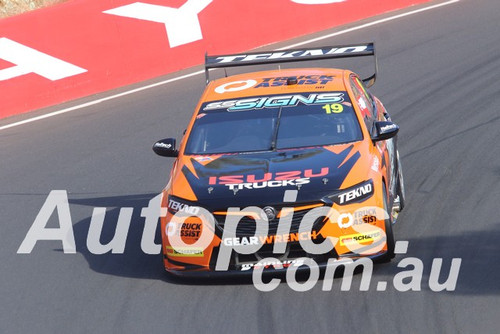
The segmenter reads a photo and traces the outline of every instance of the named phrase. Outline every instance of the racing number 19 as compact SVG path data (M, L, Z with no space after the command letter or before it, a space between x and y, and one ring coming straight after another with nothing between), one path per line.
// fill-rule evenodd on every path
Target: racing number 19
M341 104L335 103L337 104L328 104L323 106L322 108L325 109L325 110L327 114L334 113L340 113L343 111L343 107Z

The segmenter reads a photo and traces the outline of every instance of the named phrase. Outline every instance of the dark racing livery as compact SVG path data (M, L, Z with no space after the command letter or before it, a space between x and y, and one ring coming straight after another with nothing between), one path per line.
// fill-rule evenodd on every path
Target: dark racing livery
M375 56L372 43L359 45L207 57L207 86L178 148L173 137L159 141L152 147L158 155L176 157L167 186L163 191L162 206L167 208L167 215L161 219L162 246L166 271L180 275L249 272L257 266L286 268L291 265L300 265L303 258L310 258L321 264L330 259L369 257L380 260L390 260L394 255L394 241L392 225L404 205L404 182L397 148L396 135L399 129L391 120L382 103L367 90L375 80L375 75L362 81L355 73L347 70L323 68L301 68L247 73L210 81L208 71L213 68L344 57ZM318 244L329 250L321 252L312 251ZM261 261L273 257L271 262Z

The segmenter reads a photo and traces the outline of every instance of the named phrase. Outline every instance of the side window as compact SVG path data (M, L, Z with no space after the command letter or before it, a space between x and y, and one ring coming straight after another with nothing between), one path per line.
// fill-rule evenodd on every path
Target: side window
M372 99L370 95L366 90L363 84L359 78L351 74L350 83L354 94L354 98L356 103L360 109L362 116L367 128L371 133L373 125L376 120L376 113L374 109L374 104Z

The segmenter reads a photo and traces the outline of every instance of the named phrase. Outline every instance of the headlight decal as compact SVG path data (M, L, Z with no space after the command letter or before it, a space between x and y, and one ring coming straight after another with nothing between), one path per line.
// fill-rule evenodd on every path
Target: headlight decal
M332 195L328 196L328 198L338 205L345 205L353 203L357 203L362 202L372 196L374 192L373 180L368 180L349 188L340 190L340 191Z
M197 215L199 214L200 208L199 206L192 205L186 201L171 195L168 198L168 210L173 214L177 213L178 211L182 211L188 214Z

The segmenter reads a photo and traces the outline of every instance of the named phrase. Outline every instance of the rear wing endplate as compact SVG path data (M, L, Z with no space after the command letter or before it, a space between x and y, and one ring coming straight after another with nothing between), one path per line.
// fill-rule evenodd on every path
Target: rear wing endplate
M363 44L331 46L315 48L279 50L266 52L254 52L241 54L205 56L205 66L206 84L210 82L209 73L210 69L234 67L269 64L283 63L305 61L359 57L368 56L374 56L374 74L362 80L368 88L375 83L378 67L374 43L365 43Z

